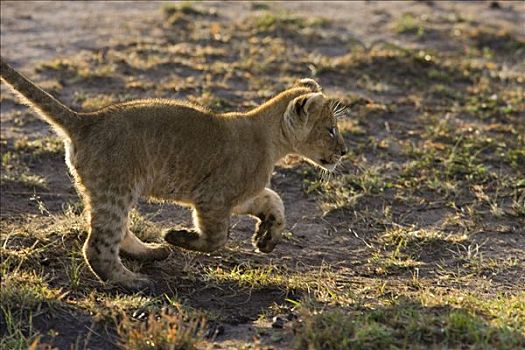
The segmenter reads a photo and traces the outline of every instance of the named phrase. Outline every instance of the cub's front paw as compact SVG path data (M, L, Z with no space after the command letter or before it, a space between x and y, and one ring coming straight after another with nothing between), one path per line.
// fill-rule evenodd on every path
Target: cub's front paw
M187 249L192 249L193 245L199 238L198 232L187 230L173 229L169 229L163 233L164 240L168 243L175 246Z
M272 252L277 244L277 240L272 236L272 230L273 222L264 220L266 221L261 221L257 228L255 233L252 238L252 243L255 248L259 251L264 253L268 253Z

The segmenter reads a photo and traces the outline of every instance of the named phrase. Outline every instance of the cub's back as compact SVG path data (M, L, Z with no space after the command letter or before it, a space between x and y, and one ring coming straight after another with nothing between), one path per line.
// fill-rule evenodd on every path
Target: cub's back
M230 137L229 129L222 120L211 112L201 107L170 100L140 100L111 106L94 113L82 115L89 122L84 133L75 146L79 164L87 163L100 167L127 168L131 166L150 167L160 162L173 161L181 162L189 158L194 162L198 160L207 161L217 157L223 145L227 145ZM202 155L197 159L196 154Z

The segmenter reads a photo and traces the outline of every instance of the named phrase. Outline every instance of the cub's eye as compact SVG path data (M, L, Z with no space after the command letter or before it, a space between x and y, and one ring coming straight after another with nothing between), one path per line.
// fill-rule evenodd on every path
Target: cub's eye
M336 131L334 127L330 128L328 128L328 131L331 138L334 138L336 134Z

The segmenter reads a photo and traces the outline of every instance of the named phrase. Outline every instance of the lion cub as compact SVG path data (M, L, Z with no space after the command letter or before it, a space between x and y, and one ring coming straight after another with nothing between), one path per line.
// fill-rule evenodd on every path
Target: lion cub
M118 253L137 259L165 259L169 253L169 247L144 243L128 229L128 212L141 196L168 200L193 207L194 228L190 230L168 230L163 237L172 245L196 251L211 252L224 246L228 237L230 214L250 214L260 219L253 237L253 244L258 250L268 253L274 249L285 226L284 205L279 195L267 187L276 161L290 153L298 154L325 169L332 170L346 152L346 147L337 126L336 117L341 111L336 100L327 98L314 80L305 79L250 112L218 114L200 106L174 100L160 99L141 100L113 105L93 113L80 113L73 111L39 88L1 59L1 77L63 137L66 151L66 162L85 205L89 222L89 234L83 249L85 258L92 271L102 280L133 289L140 289L149 286L148 278L128 270L122 263Z

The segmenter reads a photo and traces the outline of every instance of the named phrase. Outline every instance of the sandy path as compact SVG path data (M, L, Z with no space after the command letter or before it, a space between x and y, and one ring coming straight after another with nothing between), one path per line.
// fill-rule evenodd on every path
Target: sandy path
M18 65L27 66L41 60L107 46L115 42L120 43L156 35L153 23L161 18L160 8L167 2L143 1L128 2L116 1L75 2L15 1L2 1L0 5L1 13L0 38L3 56ZM303 15L313 14L331 19L339 23L341 36L350 35L366 43L384 39L393 39L384 24L406 12L417 14L428 12L430 5L424 2L398 2L394 1L382 2L357 1L347 2L305 2L275 2L267 4L277 11L286 11ZM518 36L525 37L525 26L518 25L525 22L525 2L502 2L502 10L492 10L486 2L462 2L461 4L448 2L436 2L431 5L432 13L440 16L458 12L465 18L472 18L487 25L496 25L506 28ZM221 20L246 16L252 9L250 2L207 2L198 5L217 9Z
M55 56L72 54L79 50L100 48L116 41L123 42L142 34L149 24L158 14L159 4L154 2L136 2L132 5L122 2L24 2L2 1L1 6L1 35L2 55L19 64L31 64L35 61L49 59Z

